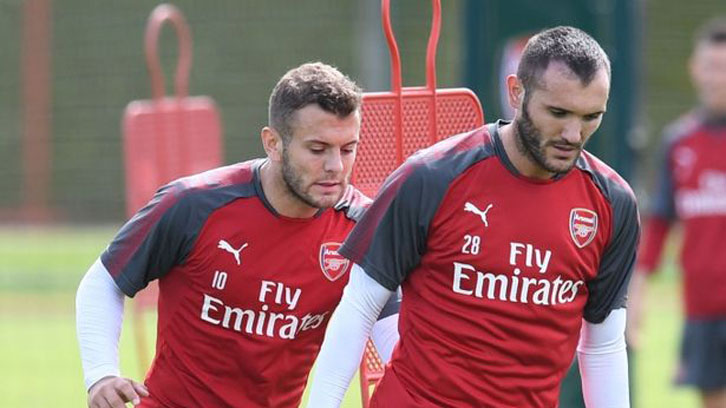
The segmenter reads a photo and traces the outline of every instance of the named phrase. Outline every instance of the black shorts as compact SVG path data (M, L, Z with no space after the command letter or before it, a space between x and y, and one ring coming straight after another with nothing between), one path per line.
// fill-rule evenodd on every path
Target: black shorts
M726 319L716 320L702 320L688 319L685 325L681 347L681 358L676 380L678 384L694 386L704 391L726 388Z

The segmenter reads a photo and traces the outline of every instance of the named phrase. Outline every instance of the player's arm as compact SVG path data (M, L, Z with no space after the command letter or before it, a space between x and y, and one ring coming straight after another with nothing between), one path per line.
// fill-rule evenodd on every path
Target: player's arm
M389 299L384 306L379 314L378 319L373 325L370 336L382 361L387 364L390 361L393 351L399 339L398 326L398 321L401 298L400 288Z
M647 290L648 278L653 275L656 271L671 224L668 219L654 215L649 218L645 225L642 243L641 243L635 269L628 290L628 318L626 330L626 339L630 347L635 348L639 347L644 305Z
M308 407L322 408L339 406L350 383L360 363L365 344L373 326L386 303L395 293L368 276L360 266L354 265L350 278L340 302L328 326L323 344L316 363L316 373L312 384Z
M349 282L345 289L342 299L330 321L318 360L308 406L316 408L327 407L338 407L351 380L359 365L368 336L383 307L419 262L426 250L427 236L431 221L445 192L448 188L451 177L431 171L427 155L420 151L390 175L368 210L351 232L338 253L355 262Z
M193 206L192 201L183 199L185 191L182 183L172 183L161 188L149 203L124 225L111 243L87 272L77 291L76 304L77 333L81 354L85 382L89 395L89 407L125 407L125 401L132 402L148 394L144 386L119 376L118 344L123 314L124 295L132 297L151 281L164 275L185 257L193 241L187 231L195 231L190 224L196 218L190 216Z
M621 308L612 311L602 323L594 323L583 321L577 352L585 403L588 408L628 408L630 404L629 400L628 367L625 339L626 310Z
M635 270L628 291L628 320L626 330L626 339L629 347L635 348L639 347L640 330L643 318L643 306L645 299L648 279L657 269L671 224L676 217L673 182L668 159L671 144L667 144L659 153L659 166L657 186L652 198L648 217L645 223L643 237L639 250Z
M101 261L97 259L89 269L79 285L76 296L76 325L85 382L88 393L88 406L93 408L100 407L125 407L128 401L138 406L141 397L149 395L145 386L130 379L120 377L118 347L124 308L124 296Z
M589 292L583 315L583 323L577 350L586 406L590 408L629 408L628 368L625 339L627 289L633 272L640 235L640 223L636 200L632 191L624 181L608 178L604 183L612 211L612 233L602 255L596 276L586 282Z

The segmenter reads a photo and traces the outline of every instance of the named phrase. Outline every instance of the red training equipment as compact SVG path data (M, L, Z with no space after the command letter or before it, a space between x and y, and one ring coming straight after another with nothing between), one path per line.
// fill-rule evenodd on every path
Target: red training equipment
M382 21L391 59L391 91L363 93L361 137L357 160L353 172L353 182L358 189L370 196L375 195L387 176L397 168L410 155L447 137L478 128L484 124L484 117L481 105L476 95L467 88L437 89L435 59L441 24L441 0L432 0L433 9L431 30L428 42L426 61L426 87L402 87L400 57L390 21L390 0L382 0ZM375 386L383 375L384 367L373 344L369 339L360 367L360 383L363 408L369 407L370 386Z
M222 149L220 116L213 100L205 96L188 97L188 85L191 66L191 37L189 28L181 12L171 4L161 4L153 10L147 23L145 38L145 51L151 82L153 99L132 101L125 109L123 120L124 159L126 178L126 214L130 217L149 201L160 186L180 177L217 167L222 164ZM172 96L164 96L164 78L157 51L158 38L163 24L168 21L175 27L179 43L179 60L174 81L176 94ZM154 282L135 297L133 314L140 368L145 371L150 363L146 353L145 329L141 315L144 309L155 307L158 288Z

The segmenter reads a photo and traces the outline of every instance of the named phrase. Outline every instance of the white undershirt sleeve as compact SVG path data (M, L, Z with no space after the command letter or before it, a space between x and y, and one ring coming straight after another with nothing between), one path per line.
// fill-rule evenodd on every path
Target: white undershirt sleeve
M612 311L602 323L596 324L583 321L579 343L577 348L579 365L582 379L583 394L586 406L590 408L630 408L629 395L628 366L624 333L626 322L626 310L622 308Z
M374 324L370 336L383 363L387 363L390 361L393 350L399 339L398 326L398 313L379 320Z
M359 366L369 333L386 302L394 293L381 285L366 274L360 266L354 264L350 278L340 302L330 321L321 350L316 363L316 370L307 407L316 408L339 407L352 378Z
M84 380L87 390L95 383L106 376L120 376L118 352L118 345L123 317L124 301L124 296L101 261L97 259L89 269L79 285L76 296L76 327L84 375Z

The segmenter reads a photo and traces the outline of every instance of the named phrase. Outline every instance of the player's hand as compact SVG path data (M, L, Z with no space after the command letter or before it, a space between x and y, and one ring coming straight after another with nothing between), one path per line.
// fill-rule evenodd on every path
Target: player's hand
M109 376L98 381L89 389L88 398L88 408L125 408L127 403L130 402L135 406L141 403L141 397L146 397L150 394L144 385L127 378Z

